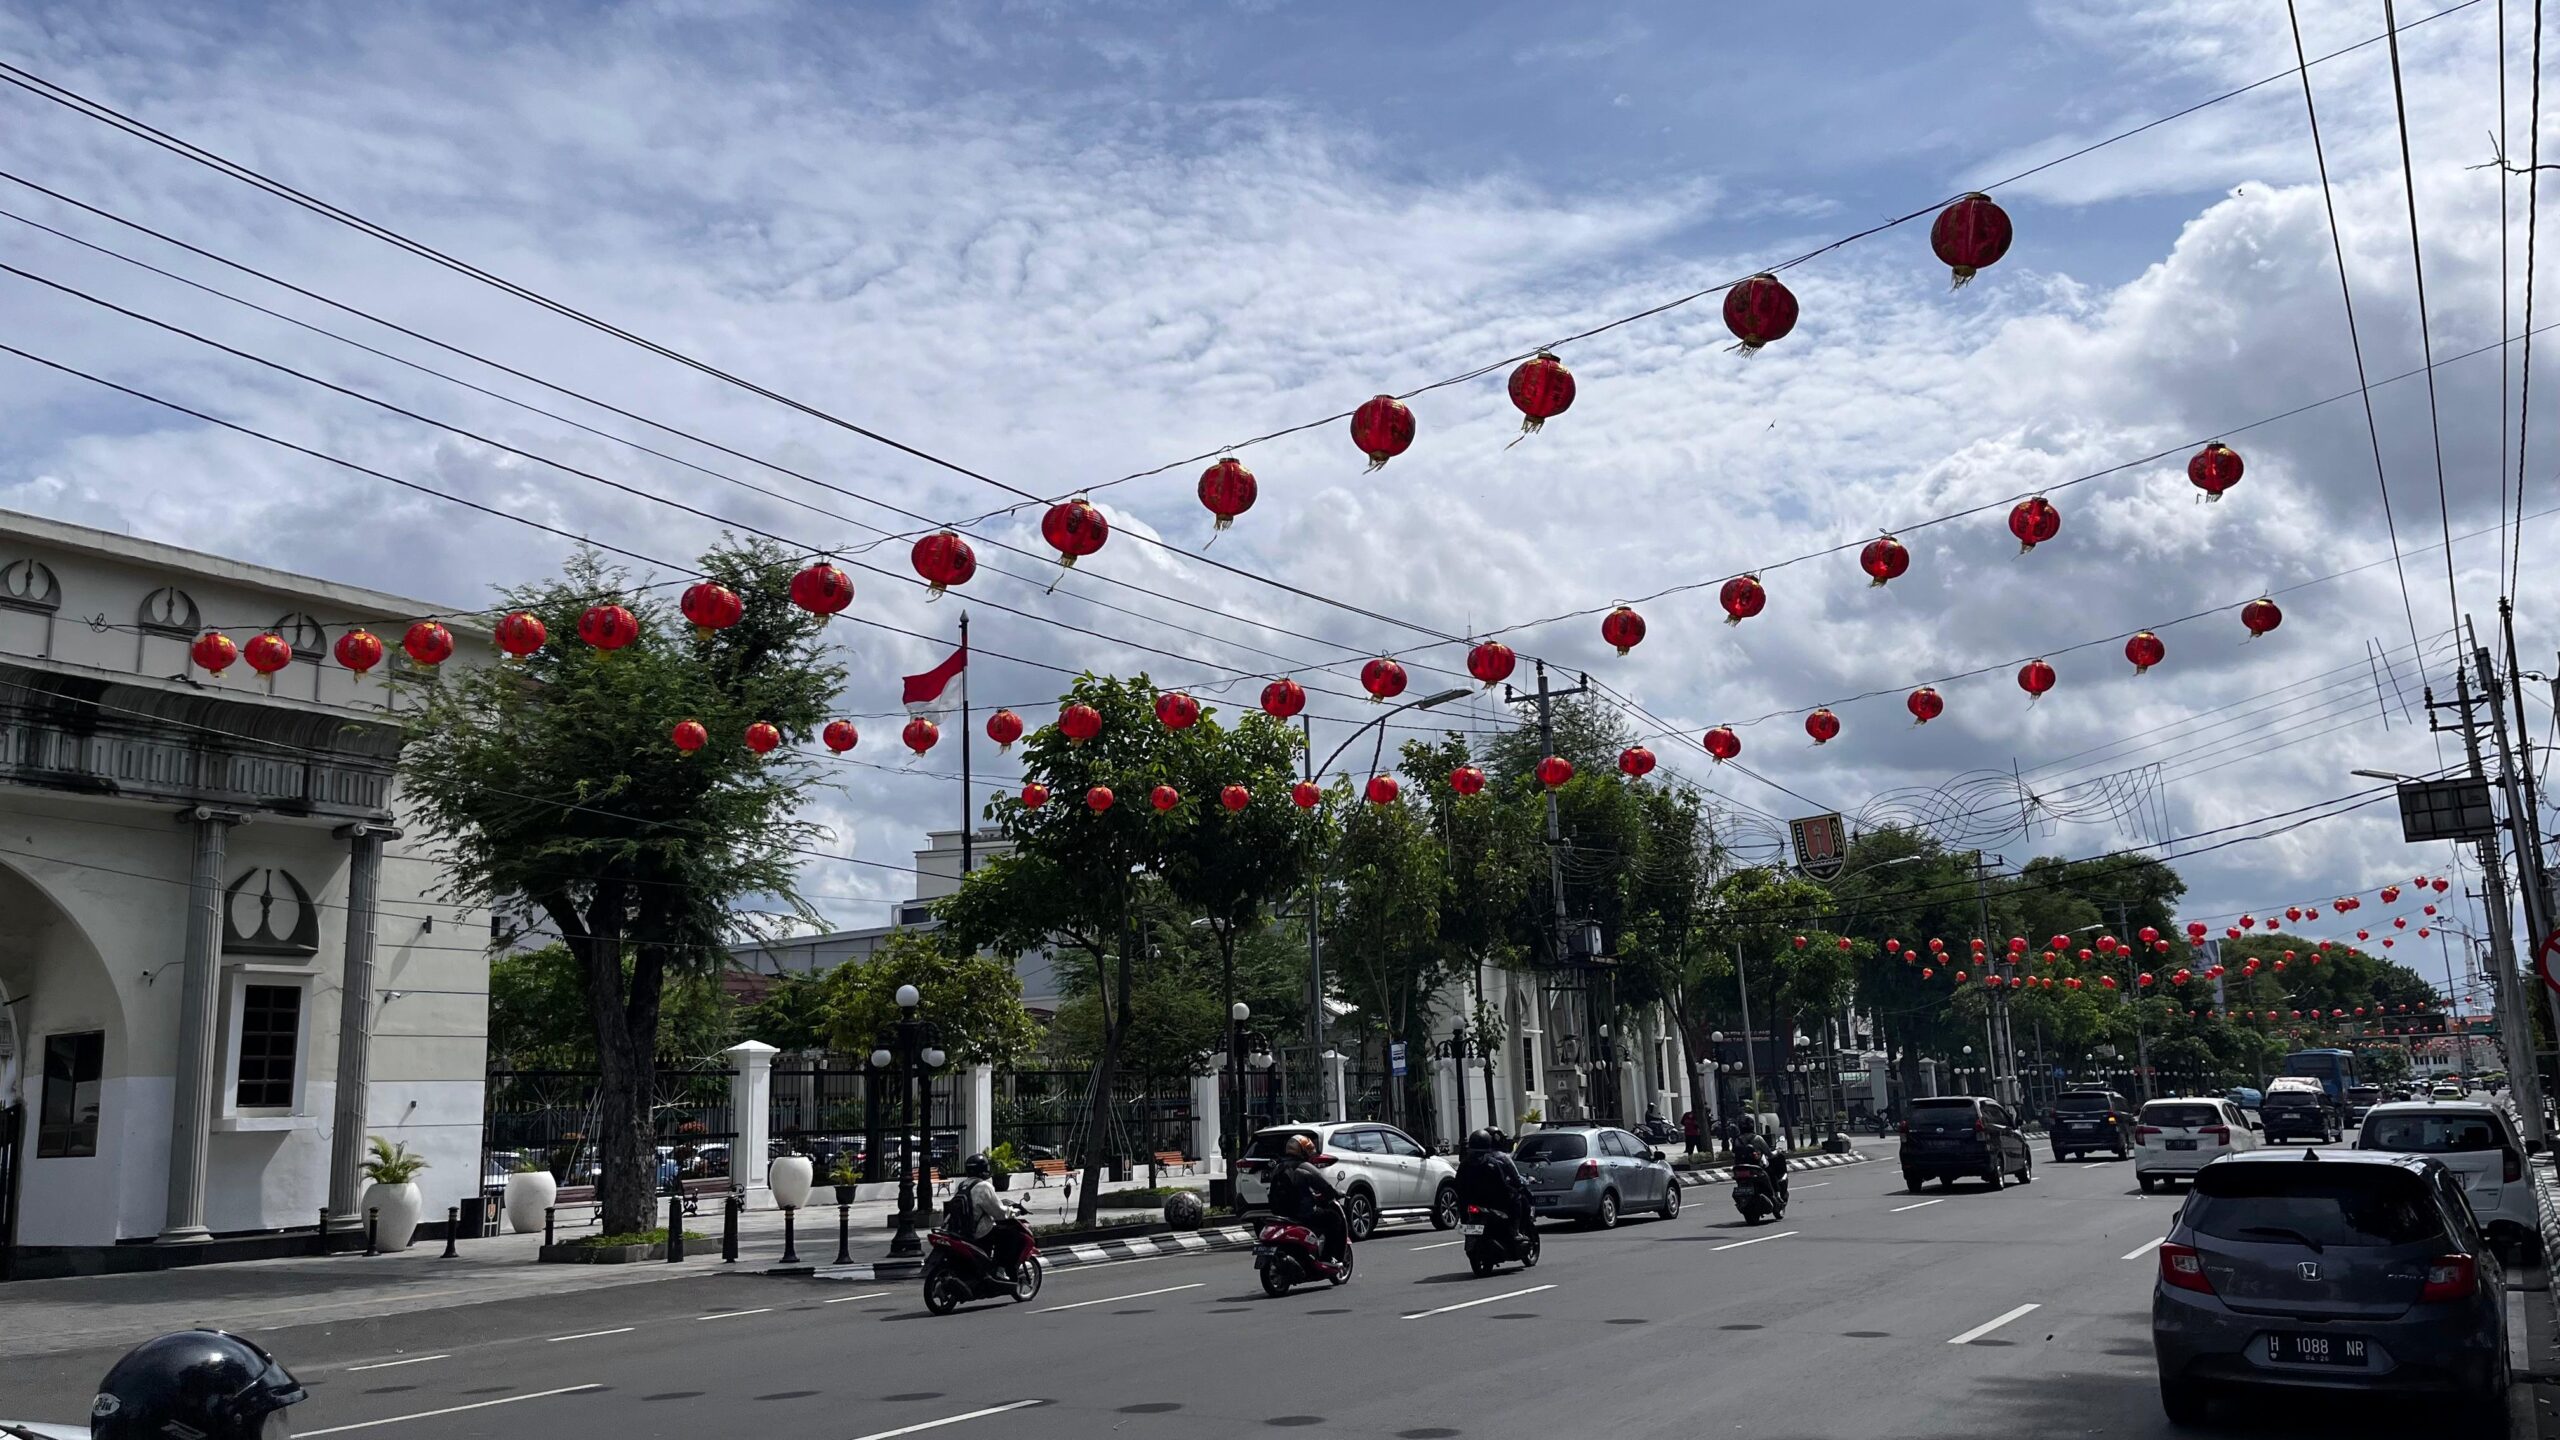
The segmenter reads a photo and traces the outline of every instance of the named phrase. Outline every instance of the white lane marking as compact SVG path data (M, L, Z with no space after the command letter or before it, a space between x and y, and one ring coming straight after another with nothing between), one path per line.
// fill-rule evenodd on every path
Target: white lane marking
M729 1312L718 1312L697 1316L698 1320L706 1321L727 1318L734 1318L772 1312L773 1307L762 1307L758 1308Z
M1942 1197L1894 1208L1887 1213L1899 1213L1938 1204L1944 1202Z
M873 1298L881 1298L894 1293L889 1291L880 1291L832 1298L821 1303L829 1305Z
M421 1419L437 1417L526 1401L598 1390L604 1387L599 1383L582 1384L422 1412L299 1432L305 1439Z
M1420 1319L1532 1294L1556 1288L1555 1284L1544 1284L1516 1291L1471 1300L1420 1312L1410 1313L1400 1317L1407 1320Z
M574 1334L547 1338L545 1343L557 1343L592 1338L599 1338L619 1334L630 1333L637 1327L619 1327L619 1328Z
M1727 1244L1712 1246L1710 1250L1718 1252L1796 1235L1802 1232L1788 1231L1765 1235Z
M2511 1370L2520 1375L2530 1370L2526 1328L2527 1320L2522 1289L2510 1289L2506 1295L2509 1358Z
M2165 1236L2152 1240L2120 1257L2120 1259L2129 1261L2141 1258L2155 1250L2165 1242Z
M346 1367L349 1373L396 1367L450 1358L450 1353L440 1353L386 1362L377 1362Z
M1411 1247L1408 1247L1414 1251L1422 1251L1443 1248L1453 1245L1464 1244L1463 1240L1458 1241L1448 1241Z
M888 1440L971 1420L1020 1410L1049 1403L1040 1399L1030 1399L982 1409L858 1437L854 1440Z
M1965 1345L1990 1333L2040 1308L2040 1303L2027 1303L2019 1306L1981 1325L1951 1338L1947 1343L1951 1345Z
M1068 1304L1046 1307L1035 1313L1052 1313L1119 1301L1131 1300L1204 1287L1207 1282L1193 1282L1188 1284L1146 1291L1074 1302Z
M1798 1186L1793 1188L1821 1188L1834 1182L1815 1182L1815 1183Z

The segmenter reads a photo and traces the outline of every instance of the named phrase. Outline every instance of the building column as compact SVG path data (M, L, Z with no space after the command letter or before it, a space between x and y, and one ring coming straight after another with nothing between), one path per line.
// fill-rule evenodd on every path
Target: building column
M1339 1123L1347 1120L1347 1058L1341 1052L1329 1049L1320 1056L1327 1108L1333 1121Z
M762 1042L747 1039L723 1052L731 1062L731 1143L729 1173L732 1191L741 1195L750 1209L772 1201L768 1183L770 1114L772 1101L772 1064L778 1049Z
M379 881L384 842L399 837L398 830L378 825L351 824L332 833L349 842L350 854L328 1199L329 1220L332 1228L360 1228L359 1184L369 1118L368 1096L370 1045L374 1015L373 988Z
M228 830L246 819L241 813L198 807L179 812L180 821L193 827L193 851L184 946L179 966L181 1003L168 1160L168 1193L161 1243L209 1241L210 1233L203 1223L208 1150L217 1054L214 1032L217 1017L224 875Z
M1219 1166L1224 1150L1223 1137L1227 1132L1230 1119L1225 1113L1225 1088L1219 1071L1204 1071L1193 1074L1190 1082L1191 1122L1187 1154L1200 1162L1201 1173L1223 1173Z
M960 1099L963 1158L985 1152L993 1147L993 1068L985 1063L969 1066L963 1073L965 1086Z

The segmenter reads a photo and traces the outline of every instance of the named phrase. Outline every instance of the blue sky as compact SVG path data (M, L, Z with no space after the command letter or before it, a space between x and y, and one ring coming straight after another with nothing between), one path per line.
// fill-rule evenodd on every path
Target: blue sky
M2283 69L2292 53L2280 10L2249 0L1810 7L776 4L245 6L26 5L0 16L0 54L542 291L1048 496L1345 408L1721 281ZM2002 265L1954 293L1915 222L1791 270L1804 322L1758 358L1734 357L1711 300L1567 348L1582 398L1521 446L1497 377L1422 397L1416 449L1372 476L1334 426L1249 450L1264 497L1212 557L1439 630L1470 632L1664 589L1900 528L1913 574L1872 592L1845 555L1770 572L1771 613L1728 631L1704 591L1648 604L1654 637L1621 661L1583 618L1512 635L1521 650L1591 671L1677 730L1650 743L1754 826L2014 763L2081 799L2036 848L2081 855L2148 836L2104 796L2157 780L2159 827L2192 835L2344 793L2353 766L2432 767L2433 745L2348 684L2366 654L2449 626L2440 557L2411 551L2408 613L2390 565L2361 407L2348 402L2237 434L2250 477L2224 504L2198 505L2173 459L2061 492L2063 540L2020 558L1995 513L1921 530L1918 522L2225 432L2353 386L2326 219L2292 78L2001 189L2020 238ZM978 515L1005 498L677 369L16 94L0 95L0 165L724 444L936 516ZM0 503L464 604L557 564L559 545L14 366L6 374ZM1211 704L1248 702L1253 672L1411 644L1412 632L1292 599L1189 558L1208 533L1186 471L1105 491L1115 526L1164 537L1164 551L1117 541L1054 594L992 576L978 593L1118 639L982 612L987 649L1199 682ZM0 323L68 362L651 555L691 554L714 527L338 401L19 283L0 287ZM823 547L905 522L759 470L786 505L387 365L0 220L11 261L517 443ZM2403 39L2438 356L2499 337L2498 181L2477 165L2497 124L2494 6L2477 3ZM2396 374L2420 355L2389 75L2378 46L2314 69L2369 370ZM2494 353L2440 373L2451 513L2439 514L2423 388L2378 390L2376 413L2403 547L2496 522L2500 398ZM2427 869L2377 810L2190 865L2199 914L2341 893ZM825 807L847 845L895 861L957 806L923 768L848 769ZM2286 630L2246 647L2230 615L2167 629L2171 664L2143 678L2091 640L2380 560L2289 598ZM319 320L323 313L7 186L0 206ZM892 715L895 676L933 658L922 642L857 635L848 713ZM893 875L813 875L830 918L860 924L901 891ZM858 609L912 629L947 629L953 606L864 579ZM2380 33L2380 4L2305 5L2313 54ZM1693 742L1705 725L1767 714L1745 737L1755 777L1712 770ZM1901 714L1901 687L1993 665L1923 731ZM988 658L977 694L1043 708L1055 678ZM2457 547L2464 608L2489 615L2500 580L2489 544ZM2030 710L2005 673L2050 648L2065 685ZM1865 692L1832 746L1805 745L1797 713ZM2547 585L2528 575L2526 652L2548 653ZM980 542L1035 545L1033 516L984 523ZM895 722L866 718L875 761Z

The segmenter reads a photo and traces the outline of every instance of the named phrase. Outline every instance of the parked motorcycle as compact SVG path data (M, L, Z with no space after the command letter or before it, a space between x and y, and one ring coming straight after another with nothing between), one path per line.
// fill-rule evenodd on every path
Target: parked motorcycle
M1733 1196L1737 1209L1747 1223L1757 1224L1764 1216L1775 1219L1783 1219L1784 1203L1765 1168L1759 1164L1743 1163L1734 1167Z
M1540 1258L1541 1240L1533 1225L1524 1231L1514 1226L1510 1213L1469 1204L1464 1207L1460 1227L1466 1256L1475 1274L1488 1275L1500 1264L1518 1262L1524 1269L1536 1267Z
M1297 1283L1320 1279L1336 1286L1349 1282L1354 1268L1353 1250L1347 1240L1338 1263L1324 1257L1322 1237L1309 1227L1287 1220L1273 1219L1258 1233L1253 1259L1265 1293L1275 1297L1283 1296Z
M1000 1273L991 1250L939 1227L927 1236L929 1247L921 1273L923 1297L929 1313L944 1315L971 1301L1009 1295L1017 1303L1032 1301L1041 1289L1044 1274L1036 1242L1023 1218L1028 1209L1018 1207L1000 1223L990 1241L1010 1230L1019 1234L1022 1256L1010 1280Z

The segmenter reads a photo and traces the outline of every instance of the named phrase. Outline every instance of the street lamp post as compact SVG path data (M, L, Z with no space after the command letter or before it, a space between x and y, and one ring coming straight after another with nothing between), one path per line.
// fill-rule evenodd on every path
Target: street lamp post
M1446 1050L1453 1063L1452 1088L1455 1095L1458 1137L1462 1144L1469 1131L1468 1101L1464 1070L1469 1048L1469 1033L1463 1022L1453 1027ZM1488 1109L1488 1124L1493 1113Z
M1226 1177L1223 1191L1232 1197L1237 1162L1245 1146L1243 1025L1250 1016L1250 1008L1245 1002L1237 1001L1230 1006L1228 1038L1231 1124L1222 1127Z
M922 1136L922 1165L912 1145L917 1141L919 1121L916 1086L929 1083L930 1072L941 1067L947 1057L933 1042L939 1038L931 1025L917 1016L922 994L913 984L900 985L894 997L901 1013L894 1031L894 1055L888 1047L875 1048L870 1057L876 1069L896 1065L900 1090L903 1131L900 1142L899 1211L890 1249L892 1255L915 1255L924 1248L915 1227L916 1216L930 1205L930 1183L925 1165L931 1164L931 1142L929 1133ZM922 1124L930 1126L930 1091L924 1096Z

